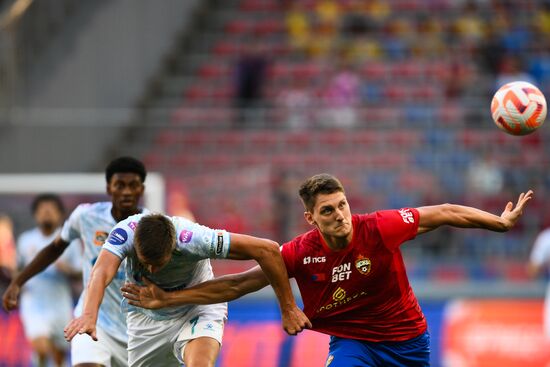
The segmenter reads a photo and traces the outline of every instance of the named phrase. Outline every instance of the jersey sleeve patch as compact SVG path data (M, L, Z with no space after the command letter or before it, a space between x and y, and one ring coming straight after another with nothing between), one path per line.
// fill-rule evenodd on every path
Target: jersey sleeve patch
M396 249L404 242L415 238L418 231L419 218L419 214L417 210L413 208L403 208L398 210L386 210L377 212L376 217L378 230L385 246L392 251Z

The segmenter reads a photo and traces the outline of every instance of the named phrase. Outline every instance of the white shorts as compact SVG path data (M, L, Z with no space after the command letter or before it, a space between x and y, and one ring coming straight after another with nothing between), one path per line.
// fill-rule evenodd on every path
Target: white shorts
M179 318L157 321L139 312L135 311L128 313L127 322L129 340L128 345L128 359L130 367L149 367L180 366L183 362L183 354L186 344L190 341L200 337L209 337L218 341L221 346L224 326L227 316L227 305L224 303L205 306L198 306L192 311L183 315Z
M128 366L128 361L127 344L123 342L113 338L99 327L96 327L98 341L94 341L88 334L78 334L71 340L71 361L73 366L85 363L94 363L109 367L124 367Z
M56 347L62 350L68 349L68 344L64 339L63 329L70 321L72 317L71 306L70 304L66 307L57 306L53 304L54 309L42 309L42 311L34 307L37 303L28 298L22 300L20 314L21 319L27 339L32 340L41 337L45 337L52 340Z

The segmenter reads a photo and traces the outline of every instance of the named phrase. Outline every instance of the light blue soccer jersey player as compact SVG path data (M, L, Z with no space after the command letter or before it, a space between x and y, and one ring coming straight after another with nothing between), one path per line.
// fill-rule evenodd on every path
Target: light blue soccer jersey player
M209 258L246 259L256 259L273 286L281 307L284 329L291 334L295 334L311 324L297 306L293 298L286 271L277 243L269 240L209 228L180 217L170 217L160 214L141 214L132 216L121 222L112 230L94 267L85 302L83 317L74 320L66 329L66 338L70 340L75 334L84 332L94 335L96 330L94 317L105 288L115 276L119 266L126 258L126 276L129 281L141 283L153 282L168 292L189 287L213 278ZM214 366L222 341L223 329L227 316L227 305L223 303L203 306L191 305L171 307L155 310L148 310L138 307L130 307L127 318L128 334L128 357L130 366L176 366L183 363L188 367L194 367L199 361L201 366Z
M22 288L20 314L26 337L29 341L33 350L33 357L36 361L36 365L44 366L48 364L48 360L52 360L57 367L64 365L66 351L69 346L63 338L63 328L71 319L73 303L69 276L76 276L80 274L81 261L81 248L77 243L64 253L62 257L44 271L32 279ZM23 268L35 257L37 253L50 243L58 236L63 220L65 211L64 206L59 196L52 194L40 194L34 198L31 208L37 227L24 232L19 237L17 243L17 264L19 269Z
M83 280L86 285L91 277L91 270L99 255L103 244L113 226L130 216L142 212L139 201L143 193L146 174L145 168L140 161L129 157L122 157L112 161L106 169L107 192L111 197L111 202L102 202L91 204L82 204L76 208L65 223L59 236L41 251L29 265L12 281L3 298L4 307L9 310L16 307L20 287L29 279L43 270L60 256L74 239L80 239L84 245L83 260ZM123 268L116 268L113 274L113 283L107 290L97 314L97 333L93 338L88 335L80 335L71 342L71 358L73 366L127 366L127 339L125 315L120 313L120 303L122 299L119 289L123 282L124 276ZM83 300L86 296L84 291L75 312L76 317L81 315Z

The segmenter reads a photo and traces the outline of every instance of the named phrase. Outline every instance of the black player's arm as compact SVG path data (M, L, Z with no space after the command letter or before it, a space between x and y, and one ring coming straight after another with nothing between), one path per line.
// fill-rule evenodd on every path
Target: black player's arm
M63 253L70 243L70 242L65 241L58 235L52 242L41 250L28 265L24 267L12 281L15 284L20 287L26 283L30 279L47 268L47 267L55 262Z
M179 296L172 293L168 294L168 303L174 305L184 299L185 303L194 304L208 304L226 302L234 300L247 294L255 292L269 285L269 281L260 267L259 265L249 270L241 273L228 275L224 276L202 283L190 288L181 291L190 291L187 293Z
M231 233L231 243L228 256L228 259L234 259L238 260L245 259L253 259L258 263L269 282L272 286L279 302L282 311L296 306L290 285L286 268L278 244L271 240L241 234Z
M253 268L241 273L228 275L216 278L185 289L171 292L166 292L157 286L150 282L146 281L146 286L140 286L128 283L124 285L122 289L124 296L128 299L130 304L147 308L160 308L191 304L212 304L231 301L245 295L259 290L270 284L268 280L259 266Z
M521 193L515 207L511 201L507 203L503 212L500 216L495 215L479 209L471 207L451 204L446 204L431 206L419 207L419 223L418 234L424 233L432 230L444 225L449 225L461 228L480 228L499 232L503 232L507 231L513 227L521 215L526 204L532 197L533 193L530 189L527 193Z

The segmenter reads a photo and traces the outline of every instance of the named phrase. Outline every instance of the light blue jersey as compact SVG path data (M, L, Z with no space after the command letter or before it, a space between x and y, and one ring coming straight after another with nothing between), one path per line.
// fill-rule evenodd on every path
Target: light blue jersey
M226 258L229 252L230 244L230 234L223 230L214 230L198 224L181 217L168 217L175 226L177 238L177 243L170 262L157 272L152 274L139 264L134 247L134 232L144 214L132 216L121 222L113 229L103 247L123 260L127 258L126 269L127 280L140 283L143 275L166 291L174 291L189 287L213 278L213 274L209 258ZM152 310L129 306L132 310L136 310L156 320L164 320L180 316L194 309L197 305L186 305Z
M112 202L99 202L92 204L80 204L73 212L64 225L61 234L63 240L69 242L77 238L81 239L84 248L82 264L84 288L75 311L75 316L79 317L82 312L83 303L92 268L110 231L117 223L111 214ZM122 299L120 288L123 284L125 277L123 264L122 264L110 285L106 288L104 297L99 309L97 325L114 338L127 343L126 316L120 312L120 304Z
M58 262L63 262L72 268L77 268L81 254L81 249L76 245L70 247L55 263L48 266L45 270L28 280L22 290L21 301L22 309L25 313L41 315L43 317L53 317L56 313L65 312L70 312L72 305L71 291L69 282L65 274L58 270L56 266ZM42 249L51 243L58 236L60 229L46 237L38 227L20 234L17 244L17 256L18 268L21 268L29 264Z

